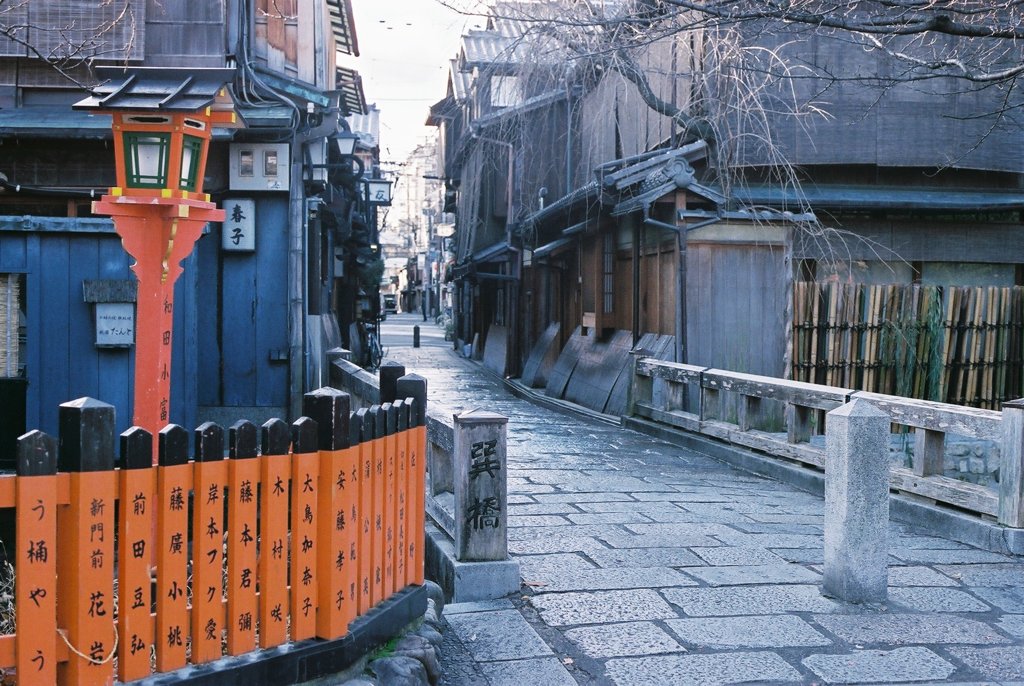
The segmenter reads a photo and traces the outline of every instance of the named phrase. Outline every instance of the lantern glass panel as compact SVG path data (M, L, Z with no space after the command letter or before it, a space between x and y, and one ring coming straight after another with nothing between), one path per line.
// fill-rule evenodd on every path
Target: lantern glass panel
M183 138L182 153L181 176L179 183L179 188L183 190L192 191L196 191L198 172L198 166L200 162L203 144L203 140L186 134Z
M161 133L149 133L125 132L124 137L126 168L126 183L129 187L152 188L162 188L166 186L170 135Z

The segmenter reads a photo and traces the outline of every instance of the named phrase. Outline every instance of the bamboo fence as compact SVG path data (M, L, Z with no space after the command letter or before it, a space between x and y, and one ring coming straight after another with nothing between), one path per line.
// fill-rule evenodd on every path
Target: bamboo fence
M1024 287L979 287L798 282L794 284L792 369L794 380L997 410L1003 401L1024 396Z

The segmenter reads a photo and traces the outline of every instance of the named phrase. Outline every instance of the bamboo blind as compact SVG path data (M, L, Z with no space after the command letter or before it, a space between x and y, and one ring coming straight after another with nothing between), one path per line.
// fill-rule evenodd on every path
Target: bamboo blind
M795 380L998 410L1002 401L1024 396L1024 368L1022 364L1024 317L1024 287L977 287L797 282L794 286L794 300L792 366Z

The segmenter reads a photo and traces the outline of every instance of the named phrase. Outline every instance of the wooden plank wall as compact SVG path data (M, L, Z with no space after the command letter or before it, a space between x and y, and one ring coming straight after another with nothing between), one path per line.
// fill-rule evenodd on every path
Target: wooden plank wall
M781 378L784 371L787 288L785 280L784 249L778 245L703 243L690 242L687 252L687 363Z
M199 390L198 404L202 406L281 407L287 405L287 365L270 361L271 351L287 349L287 265L279 258L286 250L287 201L284 197L256 199L257 235L255 252L226 254L220 250L219 226L201 240L198 247L198 292L205 294L198 330L199 372L204 381Z
M103 397L117 408L118 432L131 426L132 411L131 388L133 350L124 348L103 349L95 347L95 323L92 305L83 301L82 281L86 280L131 278L128 257L114 233L64 233L54 232L0 232L0 273L25 273L27 332L25 356L28 384L26 404L26 423L49 432L57 430L57 408L60 402L85 395ZM172 373L172 418L193 423L195 418L197 375L195 257L185 260L185 272L176 285L175 330Z

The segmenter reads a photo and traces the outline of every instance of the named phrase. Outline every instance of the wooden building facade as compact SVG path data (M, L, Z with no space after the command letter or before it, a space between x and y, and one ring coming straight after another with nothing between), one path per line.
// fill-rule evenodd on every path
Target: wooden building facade
M76 396L94 396L116 405L120 432L131 422L132 337L112 345L97 341L97 306L107 299L131 309L134 278L110 219L91 216L91 202L115 182L109 117L73 111L71 105L85 96L84 86L95 82L89 64L125 64L150 67L229 67L236 70L230 93L244 127L214 131L206 173L206 192L238 222L207 227L178 282L170 420L186 426L244 416L258 422L271 416L298 417L302 394L326 382L326 350L341 344L338 298L354 297L341 264L351 259L353 205L362 218L362 192L351 179L331 178L332 139L348 128L341 117L366 110L358 74L335 66L335 53L359 55L350 0L232 0L135 3L129 16L108 15L120 4L78 0L47 0L14 7L33 28L29 40L36 48L63 39L70 51L83 45L90 62L69 60L48 66L23 46L0 39L0 256L0 281L16 285L0 290L6 314L0 322L0 358L18 358L0 370L3 408L21 409L16 421L4 426L0 451L28 426L56 433L56 405ZM75 31L66 30L67 17L75 17Z

